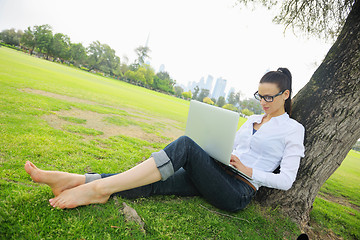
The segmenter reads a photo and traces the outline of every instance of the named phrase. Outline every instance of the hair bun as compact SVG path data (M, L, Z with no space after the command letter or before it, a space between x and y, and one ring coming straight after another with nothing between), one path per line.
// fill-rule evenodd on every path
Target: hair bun
M289 77L290 80L292 80L292 76L290 72L287 68L278 68L277 71L278 71L285 74L285 75Z

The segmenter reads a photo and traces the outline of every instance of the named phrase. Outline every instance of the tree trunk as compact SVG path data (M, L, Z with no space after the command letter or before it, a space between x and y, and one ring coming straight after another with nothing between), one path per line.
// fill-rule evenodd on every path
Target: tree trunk
M338 38L326 56L323 62L315 72L308 83L293 99L293 118L303 124L306 130L305 141L305 156L301 161L297 179L291 189L287 191L282 191L273 189L261 188L258 193L256 199L262 204L273 207L278 206L289 216L301 225L309 222L309 214L316 196L320 188L340 165L352 147L360 137L360 20L360 1L356 1Z

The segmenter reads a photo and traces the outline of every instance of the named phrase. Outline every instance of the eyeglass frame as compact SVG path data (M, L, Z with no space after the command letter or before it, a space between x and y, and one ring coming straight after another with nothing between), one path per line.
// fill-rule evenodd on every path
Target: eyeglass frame
M255 99L259 101L261 101L261 99L264 99L265 102L273 102L275 97L282 95L286 90L282 90L284 91L280 91L278 94L271 96L266 95L264 96L259 94L257 90L254 94ZM268 101L264 98L269 97L271 98L271 101ZM260 99L257 98L258 95Z

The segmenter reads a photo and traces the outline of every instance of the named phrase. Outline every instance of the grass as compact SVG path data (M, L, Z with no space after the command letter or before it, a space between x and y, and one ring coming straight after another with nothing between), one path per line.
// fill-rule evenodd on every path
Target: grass
M70 125L65 125L65 129L70 132L74 133L78 133L81 134L94 136L101 135L104 133L102 132L94 129L83 127L84 126Z
M360 207L360 193L359 189L360 175L359 176L360 168L360 153L352 150L342 164L337 170L326 182L322 187L319 194L314 203L314 208L310 215L313 221L317 222L321 228L331 229L335 233L345 239L360 239L360 215L359 211Z
M0 51L0 215L0 239L123 239L213 239L295 239L300 232L298 227L275 210L264 208L253 202L244 210L226 217L213 212L218 210L199 197L183 198L172 196L161 196L135 200L119 199L120 205L111 198L107 204L82 207L71 210L52 209L47 200L53 196L48 186L34 184L23 169L24 162L29 159L43 169L67 171L82 174L88 172L102 172L107 173L124 171L150 156L152 152L164 147L170 140L162 131L170 125L184 130L189 102L114 80L91 74L58 64L31 57L1 46ZM70 117L57 114L64 120L70 123L65 129L52 127L44 117L73 109L77 109L113 116L104 120L103 123L125 126L137 125L145 132L160 137L165 141L149 141L121 134L105 138L90 132L92 137L83 138L91 127L83 127L90 121L81 116ZM145 223L146 235L133 223L125 221L121 212L122 200L137 211ZM29 88L73 97L69 100L23 91ZM332 207L321 212L315 204L314 211L316 219L331 211ZM352 218L344 223L347 228ZM358 176L358 171L350 174ZM95 125L92 130L99 131ZM346 188L341 194L347 194ZM342 166L335 174L342 171ZM241 118L239 125L245 120ZM354 196L352 191L348 196Z
M59 116L59 118L63 119L70 122L80 124L86 123L86 119L84 119L73 117Z

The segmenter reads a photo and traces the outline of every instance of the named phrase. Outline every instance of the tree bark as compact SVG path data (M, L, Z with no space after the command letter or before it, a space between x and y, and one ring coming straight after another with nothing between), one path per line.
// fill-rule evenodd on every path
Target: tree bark
M309 222L309 214L316 196L320 188L340 165L352 147L360 137L360 19L360 1L356 1L338 38L329 51L322 63L315 72L308 83L293 99L293 113L292 117L302 124L306 128L305 142L305 156L301 161L296 181L290 190L284 191L273 189L261 188L258 192L256 199L263 205L281 208L286 215L302 225Z

